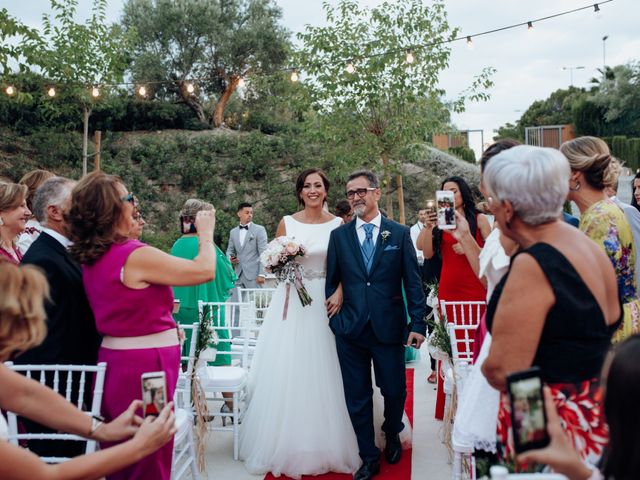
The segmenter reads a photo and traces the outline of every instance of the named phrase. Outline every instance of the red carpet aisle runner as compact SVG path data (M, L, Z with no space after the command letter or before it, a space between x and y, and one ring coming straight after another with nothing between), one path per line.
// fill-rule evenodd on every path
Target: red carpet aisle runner
M374 478L377 480L411 480L412 450L408 449L403 451L401 460L398 464L392 465L387 464L382 454L381 456L381 471L379 475ZM405 404L405 410L412 426L414 425L413 416L414 384L414 370L408 367L406 371L407 396ZM313 476L303 476L302 480L351 480L353 475L347 474L328 473L323 475ZM276 478L270 473L266 475L265 480L275 480ZM278 480L292 480L285 476L280 476Z

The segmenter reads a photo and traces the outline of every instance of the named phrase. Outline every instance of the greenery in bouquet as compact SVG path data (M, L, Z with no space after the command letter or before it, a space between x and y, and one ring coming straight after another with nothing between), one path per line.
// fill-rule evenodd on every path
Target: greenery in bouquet
M444 353L450 358L452 355L450 337L447 327L447 321L444 312L439 316L433 314L433 312L425 319L430 333L428 343L436 349ZM430 293L428 297L437 298L438 290L438 283L427 284L427 288ZM439 308L436 305L435 308Z
M219 339L215 329L215 325L213 320L214 314L210 307L205 307L200 316L200 327L198 337L196 342L195 357L196 361L198 360L202 351L212 346L215 347L219 344ZM213 307L217 309L221 307Z

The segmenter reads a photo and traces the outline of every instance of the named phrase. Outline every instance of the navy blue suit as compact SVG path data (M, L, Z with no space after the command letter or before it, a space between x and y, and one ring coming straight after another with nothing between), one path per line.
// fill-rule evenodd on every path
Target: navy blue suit
M383 431L389 435L397 434L403 429L402 418L406 393L404 346L409 331L426 335L426 324L424 320L426 309L419 268L409 228L382 217L370 271L366 269L354 221L335 229L331 234L328 250L327 265L326 296L332 295L341 282L343 290L343 303L340 312L330 319L330 327L335 335L347 406L357 438L361 457L365 461L377 460L380 454L375 445L371 376L371 364L373 360L376 382L385 400ZM408 309L403 302L402 291L404 283ZM411 320L408 326L406 319L407 310Z

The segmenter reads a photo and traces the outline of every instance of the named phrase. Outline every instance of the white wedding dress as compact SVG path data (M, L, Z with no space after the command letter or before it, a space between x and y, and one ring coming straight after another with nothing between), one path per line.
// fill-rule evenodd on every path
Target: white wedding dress
M360 465L357 443L346 406L334 335L329 328L325 304L325 280L326 256L330 233L342 223L340 218L321 224L303 224L285 215L286 234L307 248L307 254L299 260L304 267L304 284L313 301L311 305L302 307L295 289L291 286L286 319L283 320L286 290L285 284L280 284L275 292L261 329L249 376L249 403L240 429L240 454L249 472L256 474L272 473L297 478L303 475L316 475L328 472L354 473Z

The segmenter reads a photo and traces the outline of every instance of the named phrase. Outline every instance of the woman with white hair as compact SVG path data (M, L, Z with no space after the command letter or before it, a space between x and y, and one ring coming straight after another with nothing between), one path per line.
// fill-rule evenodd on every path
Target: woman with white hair
M574 201L581 211L580 229L590 238L596 242L609 258L614 267L618 283L618 290L624 310L624 319L620 328L614 336L614 341L618 341L640 331L640 302L638 298L638 288L636 266L637 253L631 227L622 209L608 197L605 189L616 179L621 169L619 162L611 156L608 145L598 137L584 136L566 142L561 145L560 150L568 160L571 170L568 199Z
M597 462L607 441L607 430L602 412L599 373L613 333L622 316L615 274L609 259L601 249L581 232L561 220L562 207L568 191L570 168L564 156L555 149L524 146L517 146L495 156L484 172L484 183L490 206L502 233L520 246L520 250L513 258L509 271L496 287L487 308L486 322L493 339L488 356L481 369L492 387L502 391L497 433L499 455L504 459L514 459L510 410L505 392L507 374L535 366L540 367L543 381L549 386L567 434L584 460L593 463Z

